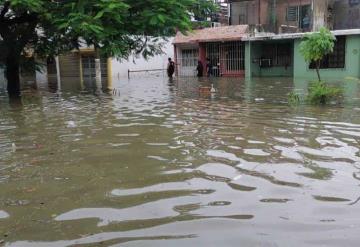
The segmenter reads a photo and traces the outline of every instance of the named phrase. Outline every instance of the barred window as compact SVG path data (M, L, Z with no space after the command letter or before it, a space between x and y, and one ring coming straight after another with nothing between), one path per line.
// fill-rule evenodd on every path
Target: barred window
M322 59L320 67L321 69L332 68L344 68L345 66L345 55L346 41L346 37L344 36L339 36L335 38L337 39L335 43L334 49L332 53L327 55ZM310 65L310 69L316 69L316 65L313 61Z
M286 66L291 66L292 62L291 63L292 53L292 48L291 43L284 43L280 44L269 44L263 45L262 50L262 59L266 59L271 61L271 65L274 66L283 66L288 67Z

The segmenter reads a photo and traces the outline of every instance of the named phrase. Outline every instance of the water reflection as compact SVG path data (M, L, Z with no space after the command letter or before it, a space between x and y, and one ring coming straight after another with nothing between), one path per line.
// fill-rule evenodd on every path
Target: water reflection
M9 105L6 97L0 97L0 185L2 193L0 199L0 230L6 246L134 246L238 246L240 240L244 246L277 246L285 241L293 246L343 245L357 246L360 223L358 209L360 166L359 148L360 124L360 111L354 110L357 92L352 92L344 106L331 108L307 106L290 107L286 104L287 92L305 86L287 79L245 81L240 79L208 78L199 80L187 79L170 81L162 78L146 78L118 82L113 85L121 94L98 93L75 86L62 86L62 92L52 93L44 90L23 95L21 105ZM199 86L215 85L218 91L213 97L199 94Z

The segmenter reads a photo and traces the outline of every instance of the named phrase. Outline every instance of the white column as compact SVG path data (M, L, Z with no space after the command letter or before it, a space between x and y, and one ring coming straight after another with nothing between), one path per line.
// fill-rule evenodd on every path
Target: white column
M61 80L60 69L60 65L59 58L57 55L55 58L56 65L57 79L57 85L58 91L61 91Z
M101 71L101 63L100 58L95 58L95 66L96 80L96 84L99 90L100 89L102 88L102 80L101 76L102 78Z

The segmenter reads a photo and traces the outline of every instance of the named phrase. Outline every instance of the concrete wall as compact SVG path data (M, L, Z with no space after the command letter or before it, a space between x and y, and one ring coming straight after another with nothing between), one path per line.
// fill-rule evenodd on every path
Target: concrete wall
M277 30L279 30L281 25L283 25L294 26L299 27L299 20L295 21L287 21L287 17L286 19L287 13L287 8L290 6L298 6L311 5L312 0L278 0L277 3ZM327 1L325 0L320 0L323 1Z
M248 24L258 24L258 4L255 4L259 1L246 1L242 2L235 2L231 4L231 14L230 12L231 20L231 25ZM242 16L243 17L242 22L240 20L240 16Z
M321 69L320 73L323 79L342 79L351 77L356 78L360 77L360 35L354 35L352 36L347 36L346 41L346 47L345 68L333 69ZM309 65L305 61L299 51L299 47L301 40L297 39L299 40L295 40L294 47L294 78L311 78L315 79L317 78L315 69L309 69Z
M333 0L333 9L334 29L338 30L345 29L360 28L360 1L342 0Z
M256 42L246 42L245 47L245 77L248 78L255 77L259 75L260 71L260 69L258 65L258 59L260 58L261 54L260 44Z
M159 69L166 69L169 57L174 58L174 48L172 44L172 39L170 39L165 45L163 50L164 54L152 57L146 60L142 57L135 58L137 57L132 56L127 60L123 59L121 60L113 59L112 64L112 73L115 78L120 77L118 78L123 78L128 76L128 70L136 70Z
M285 68L284 66L275 66L268 68L261 68L259 65L259 60L262 55L262 44L267 41L259 41L257 42L246 42L245 51L245 74L246 78L257 77L292 77L294 69L292 65Z

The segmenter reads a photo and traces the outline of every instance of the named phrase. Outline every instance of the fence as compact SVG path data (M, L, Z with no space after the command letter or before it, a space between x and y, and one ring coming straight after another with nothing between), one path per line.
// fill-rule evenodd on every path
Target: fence
M131 77L131 74L134 73L140 75L147 75L145 76L152 75L158 76L160 75L164 76L164 71L165 73L166 69L148 69L146 70L128 70L128 79L132 78ZM118 76L119 78L119 75Z

